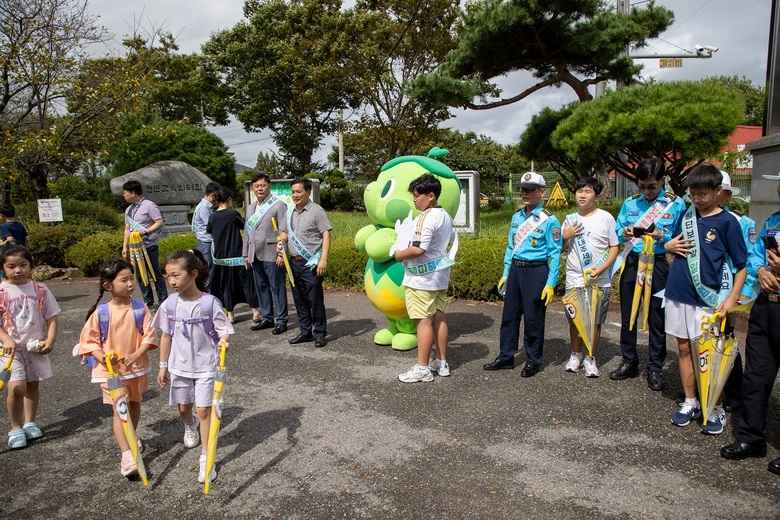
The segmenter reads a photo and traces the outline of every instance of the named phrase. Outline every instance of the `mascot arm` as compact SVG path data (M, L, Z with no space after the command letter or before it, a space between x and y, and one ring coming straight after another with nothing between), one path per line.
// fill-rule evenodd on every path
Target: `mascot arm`
M395 242L397 238L397 234L395 230L390 228L380 228L366 240L365 247L365 251L371 259L377 262L385 262L391 258L389 251L391 247Z
M367 225L358 231L355 236L355 246L358 251L362 253L366 253L366 243L369 237L377 231L378 227L374 225Z

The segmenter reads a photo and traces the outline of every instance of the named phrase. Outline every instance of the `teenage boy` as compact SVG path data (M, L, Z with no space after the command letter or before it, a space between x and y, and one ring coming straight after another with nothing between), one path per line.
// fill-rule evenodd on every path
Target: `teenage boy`
M437 203L442 189L440 181L430 174L425 174L410 183L409 190L413 195L414 207L422 213L414 219L414 233L411 245L395 254L396 259L403 262L406 307L410 318L415 321L418 342L417 363L407 372L399 375L399 380L406 383L419 382L429 382L433 380L432 370L443 376L450 376L450 370L446 358L448 338L448 326L444 314L446 307L446 293L449 282L451 261L448 256L447 249L453 235L453 222L451 216ZM436 356L429 367L430 355L434 342L436 346Z
M654 239L654 264L651 288L652 295L648 320L649 342L647 369L647 383L650 390L660 391L663 386L662 370L666 355L665 316L662 298L655 296L666 288L669 267L664 249L664 243L671 239L671 232L685 211L685 203L673 194L664 191L665 173L664 162L659 158L643 159L636 168L636 179L639 192L624 202L616 221L616 232L621 243L627 243L617 262L624 262L620 279L621 328L620 343L623 363L609 375L612 380L622 380L639 375L639 361L637 351L636 319L631 323L631 310L636 283L640 252L643 248L643 239L633 233L640 230Z
M2 238L0 245L4 245L10 243L16 243L25 246L29 244L30 237L25 227L19 222L15 220L15 207L7 203L0 205L0 219L3 223L0 226L0 234Z
M146 249L156 281L154 283L159 305L167 298L166 282L162 275L159 265L159 232L165 224L158 206L153 202L143 197L142 185L138 181L130 180L123 184L123 197L130 205L125 212L125 226L123 243L122 256L127 258L129 247L129 238L132 231L140 231L143 238L143 243ZM149 285L144 284L139 270L136 274L144 300L150 310L154 308L154 296L151 286L151 276Z
M570 323L569 329L572 348L572 352L565 369L570 372L577 372L582 365L586 377L594 378L600 376L595 357L600 337L602 323L606 321L610 298L611 283L610 268L618 256L619 244L615 229L616 221L609 212L596 207L597 199L603 188L603 184L593 177L579 179L575 186L575 199L578 206L578 213L567 216L562 233L568 252L566 259L566 291L585 286L584 273L588 273L589 283L597 285L604 293L597 305L600 309L600 315L594 335L592 349L592 355L584 356L582 352L583 341L571 319L570 315L566 313Z
M749 256L747 270L758 280L761 290L750 312L746 345L746 359L742 390L742 410L735 441L721 449L721 456L733 460L741 460L751 457L765 457L767 453L767 433L766 429L770 397L780 364L780 254L773 244L767 247L764 240L777 242L780 226L780 210L770 216L761 228L755 247ZM780 476L780 457L769 463L768 470ZM780 180L780 175L764 175L768 180ZM780 199L780 182L777 188L777 194Z
M271 193L271 182L267 173L259 172L252 178L252 189L257 200L248 207L243 243L243 255L246 268L252 269L261 315L257 323L250 328L255 331L273 328L272 334L277 335L287 332L288 312L285 265L283 259L283 253L277 250L277 236L283 241L287 241L287 205L281 200ZM274 323L274 306L278 315ZM277 230L275 230L272 219L276 222Z
M725 314L735 306L746 278L747 250L738 222L716 204L721 190L722 176L719 170L710 164L700 164L691 169L686 181L693 204L687 210L673 232L674 238L665 244L666 251L676 256L670 270L665 294L666 332L677 338L680 376L685 396L684 402L679 405L679 410L672 415L671 421L674 425L684 427L700 415L701 411L696 395L695 367L699 364L694 359L691 344L693 339L701 336L702 317L712 315L714 311ZM718 403L701 429L702 433L714 435L721 434L727 419L723 407ZM721 291L724 264L730 260L736 271L733 278L733 286Z
M522 208L513 215L508 236L508 243L504 258L504 271L498 286L499 292L505 292L505 300L500 331L500 352L493 362L484 364L483 368L489 371L514 368L514 357L518 350L520 320L525 314L524 344L527 360L520 377L532 377L538 373L542 364L546 307L552 299L558 279L562 246L561 227L557 218L542 207L541 201L545 191L546 182L542 176L533 172L524 173L521 183Z
M739 195L740 189L732 186L730 177L727 172L721 171L722 177L721 191L718 197L717 204L736 218L739 223L749 256L754 248L756 241L756 222L738 211L730 209L728 205L733 195ZM729 413L738 412L741 407L741 403L743 368L742 357L737 349L734 366L724 387L723 406L724 410ZM753 287L756 281L748 269L747 278L737 301L743 302L753 297ZM733 320L729 319L728 327L733 331Z
M300 330L298 335L289 340L290 345L314 341L314 346L319 348L326 346L327 323L324 303L323 280L327 267L327 262L331 241L331 225L323 208L311 200L312 182L308 179L298 178L291 181L291 196L294 206L287 211L288 247L291 257L290 263L295 285L292 290Z
M212 272L213 261L212 254L212 236L207 230L209 218L214 211L214 207L216 199L216 194L221 185L215 182L211 182L206 185L204 197L197 205L194 210L191 224L192 230L198 241L198 250L202 253L208 264L209 268L209 275L206 285L210 287Z

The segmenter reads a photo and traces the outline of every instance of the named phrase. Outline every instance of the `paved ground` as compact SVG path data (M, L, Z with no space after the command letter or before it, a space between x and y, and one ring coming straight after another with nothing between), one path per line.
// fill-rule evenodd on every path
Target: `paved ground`
M767 462L780 455L780 391L772 395L768 458L731 463L718 456L719 447L733 440L734 418L720 437L702 436L694 425L680 429L669 424L679 386L676 354L671 341L664 392L650 392L642 378L617 383L606 375L619 364L617 325L606 325L600 362L603 377L593 379L563 371L568 355L567 329L559 300L549 311L544 370L533 379L521 379L519 370L488 373L480 367L497 354L501 305L458 301L449 308L452 377L405 386L395 377L414 363L415 352L401 353L373 345L370 338L383 320L361 293L327 291L330 342L324 349L286 344L297 328L282 337L249 330L249 310L242 306L229 360L228 385L218 459L219 477L207 497L195 480L199 450L186 450L181 442L182 426L167 400L167 393L155 387L146 395L139 431L147 446L144 459L150 474L149 488L119 476L119 455L110 430L110 414L84 369L70 356L88 308L98 293L95 279L49 284L64 311L54 360L55 378L43 384L39 423L47 436L19 452L0 446L0 516L11 518L90 518L122 515L195 518L221 516L240 518L515 518L780 518L780 478L766 471ZM617 321L617 309L613 305L611 321ZM0 422L8 428L5 413Z

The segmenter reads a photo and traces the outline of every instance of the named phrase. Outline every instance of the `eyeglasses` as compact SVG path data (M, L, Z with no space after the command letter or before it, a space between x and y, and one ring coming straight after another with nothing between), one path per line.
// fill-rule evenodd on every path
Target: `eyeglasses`
M653 191L657 189L659 185L655 184L647 185L637 184L638 190L643 192L646 191Z

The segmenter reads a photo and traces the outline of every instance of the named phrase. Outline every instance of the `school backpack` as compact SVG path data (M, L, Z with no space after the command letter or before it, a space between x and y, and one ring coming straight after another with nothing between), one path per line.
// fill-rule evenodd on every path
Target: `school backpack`
M170 336L174 336L177 322L185 325L199 323L203 322L204 329L208 336L218 343L220 338L214 327L214 324L212 316L214 307L218 299L209 293L203 293L201 301L201 315L193 318L180 318L176 316L176 307L178 303L179 293L174 293L164 302L165 311L169 324ZM182 334L185 338L190 339L190 337L185 326L181 326L180 329Z
M103 302L98 305L96 310L98 314L98 320L100 332L100 341L101 345L106 341L108 334L110 320L109 307L108 302ZM131 299L133 313L137 331L142 336L144 335L143 322L146 309L144 302L136 299ZM94 368L95 362L94 356L80 356L82 360L81 363L88 365L90 369ZM78 356L79 348L78 343L73 350L73 357Z
M13 321L10 315L7 311L8 310L9 296L4 284L0 283L0 313L3 317L3 329L10 334L13 327ZM46 287L42 282L34 282L35 293L39 304L39 309L42 310L43 308L47 292Z

